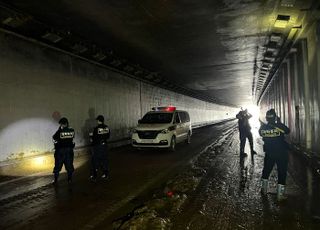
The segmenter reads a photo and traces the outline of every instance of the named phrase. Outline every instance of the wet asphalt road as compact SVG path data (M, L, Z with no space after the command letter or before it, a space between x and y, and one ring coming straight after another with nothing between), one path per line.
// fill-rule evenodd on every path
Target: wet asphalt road
M0 229L110 229L112 220L124 214L141 202L173 175L181 171L191 158L198 154L207 146L214 142L225 131L234 126L236 122L229 122L195 130L191 145L181 144L177 145L177 151L173 153L162 150L153 150L133 151L130 146L123 147L111 150L109 158L111 175L109 181L98 180L95 184L88 180L89 172L89 164L85 163L75 171L73 184L69 186L65 181L65 175L60 176L61 182L57 188L49 184L52 179L51 175L41 175L5 182L0 185L0 212L1 218ZM77 161L86 161L86 157L83 157Z
M263 144L262 139L258 137L257 129L253 130L255 143L255 149L258 154L253 156L248 153L248 157L240 158L238 150L239 146L238 131L228 137L226 142L222 151L217 151L213 148L209 148L204 154L209 154L213 163L210 169L187 201L178 215L173 218L173 224L172 229L178 230L187 229L273 229L320 229L320 208L319 179L316 175L312 175L310 168L304 164L301 158L297 156L294 152L290 151L290 161L286 188L287 200L279 203L276 199L277 176L275 168L269 179L269 190L267 196L262 196L260 192L261 186L260 182L263 165L264 155L262 148ZM248 146L246 146L247 153L249 152Z
M287 182L288 200L279 204L276 200L276 171L274 170L270 180L270 190L267 196L260 196L260 180L264 155L262 149L262 140L257 137L257 130L253 129L256 150L258 155L240 158L238 133L235 128L235 121L195 130L191 145L181 144L177 146L177 151L173 153L162 150L155 150L133 151L130 146L113 149L110 153L110 164L111 176L108 181L99 180L96 184L88 181L89 171L89 164L85 163L75 171L73 186L68 186L64 180L66 175L61 175L61 182L57 188L50 185L51 175L41 175L23 178L1 183L0 210L1 219L0 229L112 229L112 221L124 216L137 207L151 199L155 193L161 193L166 182L185 171L192 159L196 158L210 166L206 170L195 190L188 194L180 210L169 218L171 222L171 229L177 230L188 229L297 229L320 229L320 196L319 179L313 175L312 170L302 163L301 159L294 154L290 153L290 165ZM86 162L86 157L80 157L77 162ZM219 142L220 137L225 140Z

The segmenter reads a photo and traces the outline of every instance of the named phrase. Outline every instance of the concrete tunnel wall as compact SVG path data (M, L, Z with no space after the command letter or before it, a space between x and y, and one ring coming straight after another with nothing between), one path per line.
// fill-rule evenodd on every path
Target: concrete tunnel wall
M291 131L289 138L291 142L317 158L320 156L320 116L319 112L320 108L320 92L319 94L320 86L320 21L314 21L314 23L304 31L296 43L292 51L283 62L266 91L260 103L263 115L270 108L275 108L284 123L290 127Z
M111 127L111 140L118 140L129 137L132 129L137 125L137 120L154 106L161 105L174 105L181 109L189 111L191 119L194 124L203 124L234 117L238 109L206 102L176 93L141 82L125 75L46 46L8 33L0 32L0 67L1 71L0 82L0 161L23 158L52 151L53 146L51 137L58 127L57 120L59 114L68 118L71 126L75 129L76 135L75 141L77 148L88 144L88 132L95 124L95 117L99 114L105 115L107 124Z

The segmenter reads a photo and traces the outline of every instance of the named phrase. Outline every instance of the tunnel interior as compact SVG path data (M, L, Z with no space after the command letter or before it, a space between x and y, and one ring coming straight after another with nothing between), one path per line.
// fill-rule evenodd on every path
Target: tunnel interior
M104 228L110 213L123 207L135 209L129 213L122 212L123 217L113 216L115 225L124 226L141 213L153 214L144 211L152 204L158 207L168 203L176 208L173 212L177 217L172 225L178 229L206 224L209 230L215 222L223 229L256 229L267 225L292 229L318 229L319 223L320 134L319 130L320 114L320 0L314 0L137 0L124 1L114 0L50 0L44 1L0 0L0 188L4 190L0 195L0 214L8 212L2 225L30 220L27 224L38 228L53 227L62 220L71 228L75 226ZM275 109L277 116L292 131L286 138L290 151L289 206L276 205L274 192L265 199L258 194L261 170L264 163L262 141L257 130L265 121L266 111ZM130 145L132 133L136 131L139 119L152 108L170 106L189 113L194 134L192 145L181 145L174 154L167 151L133 151ZM76 185L62 184L60 188L52 190L48 182L52 172L54 146L52 135L58 130L60 117L67 117L71 126L75 131L75 149ZM111 131L111 138L108 142L114 179L106 183L100 181L94 185L88 183L89 160L91 152L89 133L94 129L97 115L103 115ZM236 114L246 108L254 117L251 121L256 153L247 144L245 151L252 157L240 158ZM58 216L72 209L83 218L73 218L74 224L67 219L69 215ZM174 183L179 181L187 184L187 189ZM160 218L159 222L170 225L169 220ZM271 183L271 188L275 190L277 183ZM165 217L168 210L160 210ZM112 204L107 210L103 204Z
M119 145L126 143L139 118L152 107L172 105L189 111L194 125L204 125L234 117L239 107L248 108L253 104L261 108L260 119L264 119L265 111L274 107L283 121L292 131L289 140L292 144L305 149L310 157L318 158L319 144L319 51L319 2L310 0L230 1L119 1L39 1L1 0L0 5L1 73L1 119L0 126L1 162L44 154L52 150L50 136L59 117L69 116L76 131L76 144L81 148L89 144L87 136L97 114L105 114L113 132L112 140ZM28 130L39 129L36 133Z

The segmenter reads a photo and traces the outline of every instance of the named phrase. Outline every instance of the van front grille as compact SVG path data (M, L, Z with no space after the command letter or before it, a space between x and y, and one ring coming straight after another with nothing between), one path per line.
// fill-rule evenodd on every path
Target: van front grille
M140 139L155 139L160 131L156 130L158 131L147 130L149 131L137 131L138 135Z

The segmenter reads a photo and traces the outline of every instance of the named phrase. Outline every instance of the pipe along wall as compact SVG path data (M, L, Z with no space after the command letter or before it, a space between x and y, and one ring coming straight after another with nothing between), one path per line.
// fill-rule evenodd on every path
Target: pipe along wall
M139 119L154 106L174 105L179 109L189 111L193 124L204 124L234 117L238 109L206 102L150 85L131 78L125 75L97 65L60 51L12 34L0 32L0 67L1 71L0 82L0 161L5 161L13 159L18 159L50 152L53 150L52 136L58 127L57 121L61 115L68 118L71 126L75 129L76 134L75 141L77 147L86 146L88 142L88 134L90 129L96 125L95 117L99 114L104 115L111 130L111 141L115 141L130 137L131 129L136 126Z

